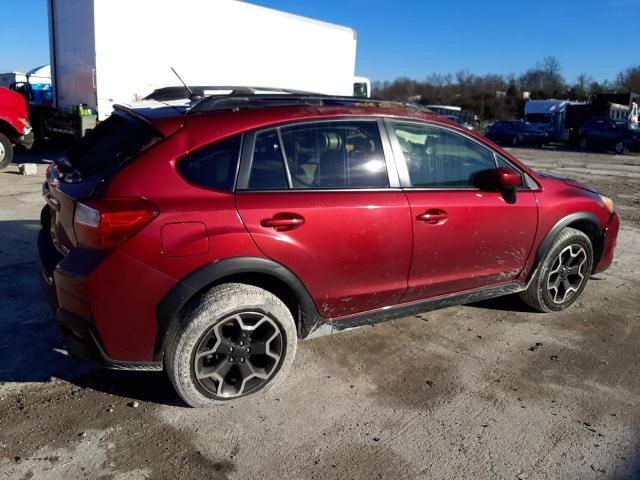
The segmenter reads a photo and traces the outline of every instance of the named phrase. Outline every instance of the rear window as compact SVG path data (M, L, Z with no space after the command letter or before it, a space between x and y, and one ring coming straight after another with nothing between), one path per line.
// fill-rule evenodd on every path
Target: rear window
M96 175L109 173L126 162L137 156L143 151L162 137L151 125L128 115L120 113L114 113L66 151L61 160L65 164L70 164L81 177L91 177Z

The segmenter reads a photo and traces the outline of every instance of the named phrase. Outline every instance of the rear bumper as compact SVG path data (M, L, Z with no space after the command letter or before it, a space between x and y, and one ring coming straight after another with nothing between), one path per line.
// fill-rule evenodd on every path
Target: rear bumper
M40 264L40 283L45 298L60 330L69 351L73 355L84 360L95 363L110 369L156 371L162 370L162 362L147 362L121 361L110 358L105 352L97 334L89 320L78 314L64 309L59 305L58 294L59 293L65 298L69 297L68 293L64 288L59 292L56 283L56 277L61 278L55 272L58 265L64 258L54 247L47 232L41 229L38 238L38 249Z
M111 358L104 352L98 339L86 320L72 313L62 309L58 309L55 316L56 322L63 336L70 353L77 357L90 362L96 363L107 368L119 370L158 371L162 370L162 362L130 362L118 361Z
M618 215L614 212L604 232L604 237L605 237L602 255L598 263L594 269L594 273L600 273L608 269L611 265L613 260L620 224Z

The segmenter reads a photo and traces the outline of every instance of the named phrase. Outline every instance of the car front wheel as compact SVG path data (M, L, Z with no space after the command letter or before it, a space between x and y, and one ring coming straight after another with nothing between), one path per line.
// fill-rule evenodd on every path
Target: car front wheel
M585 137L580 138L579 147L583 150L589 150L590 146L589 140Z
M532 307L542 312L560 311L567 308L577 300L587 284L593 265L593 248L589 237L582 232L572 228L564 228L557 237L549 250L540 263L536 272L527 289L520 294L523 301Z
M296 350L297 338L295 322L287 306L277 297L268 291L250 285L231 283L212 288L170 331L165 354L165 364L168 375L179 396L191 407L202 407L227 403L268 389L284 378L292 365Z
M4 169L11 163L13 156L13 147L11 141L2 133L0 133L0 170Z

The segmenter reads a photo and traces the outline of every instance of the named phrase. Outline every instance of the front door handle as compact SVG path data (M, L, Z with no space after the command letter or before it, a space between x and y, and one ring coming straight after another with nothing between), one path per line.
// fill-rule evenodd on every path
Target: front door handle
M446 222L448 215L445 211L438 209L429 209L424 213L420 214L416 217L418 221L422 221L428 224L433 225L442 224Z
M277 231L287 231L299 227L305 223L305 219L300 215L293 213L284 212L275 214L273 217L267 219L263 219L260 223L262 227L273 228Z

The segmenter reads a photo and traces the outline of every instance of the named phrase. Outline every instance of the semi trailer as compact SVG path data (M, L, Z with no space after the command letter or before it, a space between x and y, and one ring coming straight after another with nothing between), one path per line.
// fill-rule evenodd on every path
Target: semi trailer
M52 93L52 103L44 105L29 98L28 85L23 93L29 101L32 122L37 135L64 134L78 137L111 114L114 104L136 102L161 88L181 85L174 71L189 85L226 86L256 86L344 96L354 96L354 87L359 96L370 96L370 83L367 78L355 77L357 35L354 29L238 1L227 0L71 0L48 0L49 35Z

